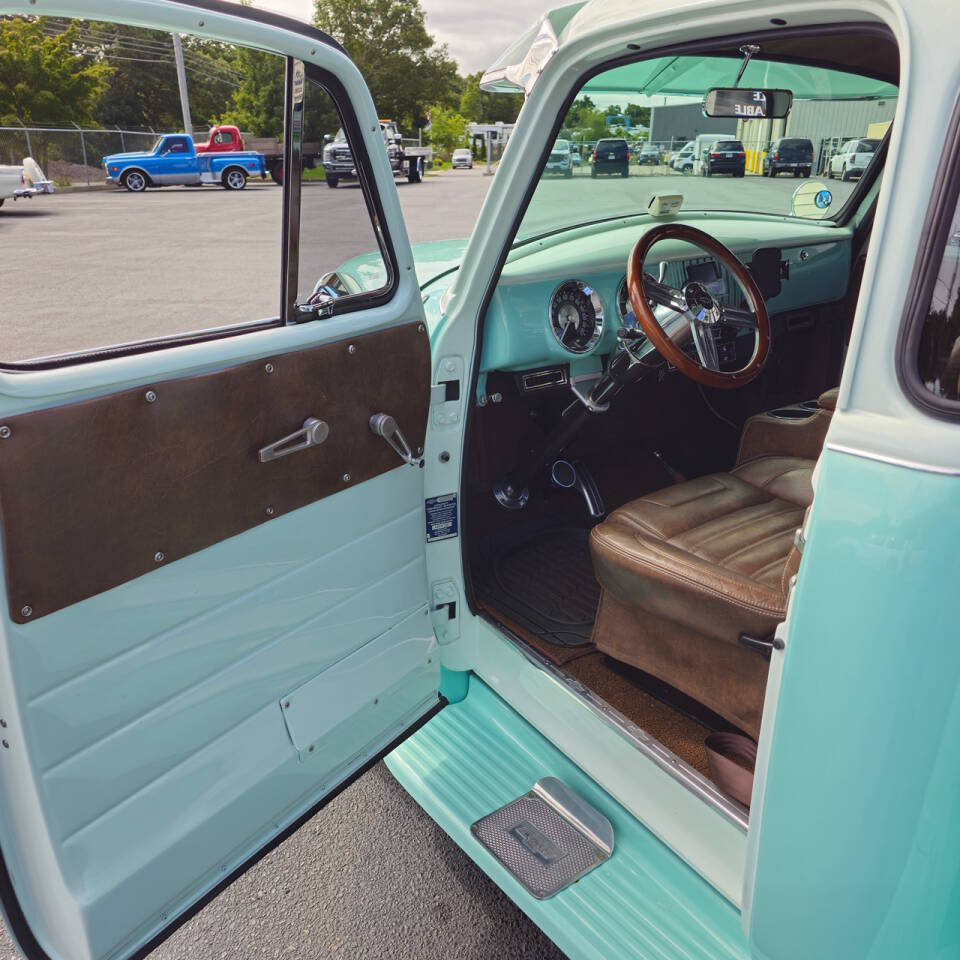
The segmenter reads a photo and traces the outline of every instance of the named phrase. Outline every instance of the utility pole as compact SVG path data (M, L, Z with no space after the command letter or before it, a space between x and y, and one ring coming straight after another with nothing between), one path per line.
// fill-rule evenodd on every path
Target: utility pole
M180 34L173 33L172 38L178 81L185 133L192 138L193 132L182 48Z

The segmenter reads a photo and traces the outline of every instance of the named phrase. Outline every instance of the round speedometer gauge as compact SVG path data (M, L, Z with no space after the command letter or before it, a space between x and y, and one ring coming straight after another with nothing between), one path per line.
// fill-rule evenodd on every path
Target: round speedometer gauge
M602 302L592 287L580 281L569 280L560 285L554 292L549 305L549 323L554 336L562 347L570 352L579 354L588 352L597 344L602 333L604 317Z

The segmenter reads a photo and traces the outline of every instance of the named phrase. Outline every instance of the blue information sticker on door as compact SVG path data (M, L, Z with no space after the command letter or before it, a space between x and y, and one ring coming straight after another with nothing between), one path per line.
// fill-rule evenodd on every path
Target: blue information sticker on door
M452 493L445 495L426 499L425 503L426 517L426 541L429 542L451 538L457 536L458 532L457 501L457 493Z

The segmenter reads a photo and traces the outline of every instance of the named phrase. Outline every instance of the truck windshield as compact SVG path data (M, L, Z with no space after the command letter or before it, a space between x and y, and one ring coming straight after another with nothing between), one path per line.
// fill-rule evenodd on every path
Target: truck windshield
M557 133L558 143L565 141L585 160L566 179L548 175L545 167L517 233L516 243L580 225L644 213L655 193L683 194L683 211L729 211L760 215L836 217L856 183L828 179L831 160L855 134L859 143L877 144L892 121L897 107L898 85L855 73L753 57L740 80L744 87L788 89L793 93L793 107L786 118L742 117L704 117L702 103L712 87L730 87L742 65L741 59L716 56L667 56L621 65L589 78L578 91ZM792 201L799 179L820 179L831 202L794 214ZM812 144L812 155L778 159L779 168L771 172L767 151L774 142L789 146ZM711 158L711 148L724 156Z

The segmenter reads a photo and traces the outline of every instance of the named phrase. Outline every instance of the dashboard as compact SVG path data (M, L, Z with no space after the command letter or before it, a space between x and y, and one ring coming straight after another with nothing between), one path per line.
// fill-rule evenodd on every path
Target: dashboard
M616 349L618 327L637 325L625 290L626 261L638 237L656 222L619 220L575 229L526 243L511 251L486 315L480 372L498 370L518 372L559 365L567 366L571 377L600 370L606 358ZM774 254L777 276L762 284L770 316L840 300L845 295L850 270L851 230L830 224L714 213L685 214L681 219L721 240L744 264L753 264L755 274L764 254ZM713 284L716 295L736 306L740 292L732 277L696 246L665 240L653 248L655 263L646 263L646 271L681 289L690 278Z

